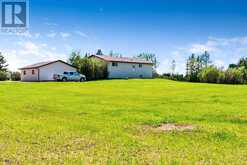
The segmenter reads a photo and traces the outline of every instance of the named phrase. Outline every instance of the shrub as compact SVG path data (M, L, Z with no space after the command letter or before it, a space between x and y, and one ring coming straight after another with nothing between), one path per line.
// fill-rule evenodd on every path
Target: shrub
M219 71L219 76L217 82L217 83L221 83L221 84L225 83L225 72L223 71Z
M11 80L14 81L20 81L21 79L21 73L19 72L11 72L10 75Z
M161 77L165 79L168 79L178 81L186 81L186 80L183 74L176 74L164 73L164 75L163 73Z
M8 80L8 76L7 72L1 71L0 72L0 81L3 81Z
M244 74L245 70L244 67L239 67L241 68L230 68L225 71L225 83L232 84L238 84L243 83L245 82L244 78Z
M217 83L220 76L220 70L216 68L218 67L212 66L208 66L210 67L203 68L198 75L200 81L202 82L213 83Z
M92 59L85 57L80 60L80 72L86 76L87 80L93 80L106 79L108 76L107 68L107 64L104 62L98 60Z
M160 78L162 76L155 70L153 70L152 73L153 78Z

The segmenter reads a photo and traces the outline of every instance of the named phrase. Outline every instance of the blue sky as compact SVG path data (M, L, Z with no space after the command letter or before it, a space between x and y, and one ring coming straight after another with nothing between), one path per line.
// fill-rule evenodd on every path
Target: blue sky
M97 49L101 48L106 55L112 50L125 56L134 56L142 52L155 53L160 61L159 72L170 72L171 62L174 58L176 61L176 72L184 73L185 69L185 59L192 53L200 53L206 50L210 52L212 59L217 66L222 66L227 67L228 63L237 62L240 57L247 56L247 2L238 0L148 0L86 0L30 0L30 25L29 32L23 35L0 35L0 49L6 57L10 65L9 68L13 70L25 65L37 62L58 59L67 60L69 53L73 50L81 50L82 53L95 53Z

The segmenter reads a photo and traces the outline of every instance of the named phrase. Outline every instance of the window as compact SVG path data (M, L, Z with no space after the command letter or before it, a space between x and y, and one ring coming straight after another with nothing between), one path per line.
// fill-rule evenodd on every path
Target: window
M142 64L139 64L139 68L142 68Z
M68 72L64 72L65 75L68 75Z
M132 64L132 68L135 68L137 66L133 65Z
M32 70L32 75L36 74L35 73L35 70Z
M74 75L74 73L72 72L70 72L70 75Z
M24 69L23 74L24 75L26 75L26 71Z
M112 66L114 67L117 67L118 65L118 63L116 62L112 62Z

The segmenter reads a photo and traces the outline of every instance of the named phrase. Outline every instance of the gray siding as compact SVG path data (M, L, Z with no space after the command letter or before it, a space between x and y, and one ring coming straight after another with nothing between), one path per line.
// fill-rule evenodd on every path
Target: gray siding
M55 63L41 67L40 70L40 81L51 81L55 80L53 78L54 74L64 74L62 73L66 71L71 72L76 72L76 69L75 68L65 64L61 62L57 62Z
M142 78L140 77L147 78L152 78L152 65L146 64L142 64L142 67L139 67L139 64L125 63L118 63L118 66L112 66L112 62L108 62L108 68L109 78ZM134 66L136 67L133 67Z
M38 69L27 69L23 70L21 72L21 81L38 81ZM32 71L34 70L34 74L32 74ZM26 74L24 74L24 72L25 70Z

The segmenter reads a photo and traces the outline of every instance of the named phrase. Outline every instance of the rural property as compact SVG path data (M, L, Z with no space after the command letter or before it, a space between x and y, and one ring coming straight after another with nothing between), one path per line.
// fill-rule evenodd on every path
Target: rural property
M247 165L247 0L0 0L0 165Z

